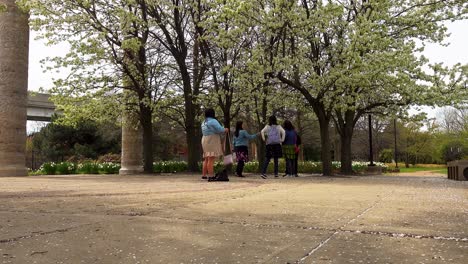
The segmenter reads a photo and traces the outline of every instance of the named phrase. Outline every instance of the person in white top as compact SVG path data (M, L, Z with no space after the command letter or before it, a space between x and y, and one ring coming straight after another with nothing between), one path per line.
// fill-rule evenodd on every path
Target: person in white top
M282 155L282 149L281 144L285 138L285 130L281 126L277 124L276 116L273 115L269 117L269 124L264 127L261 131L262 138L266 143L266 157L264 165L263 163L261 178L265 179L267 178L266 173L269 163L272 157L274 160L274 173L275 177L278 177L278 160Z

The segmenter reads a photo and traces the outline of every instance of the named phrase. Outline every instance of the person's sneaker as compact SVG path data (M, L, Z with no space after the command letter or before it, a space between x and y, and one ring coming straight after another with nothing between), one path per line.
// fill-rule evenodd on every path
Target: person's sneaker
M280 176L276 175L273 177L277 178Z
M263 173L261 174L261 178L266 179L267 179L267 175Z
M236 174L237 177L246 177L244 175L240 175Z
M299 177L299 175L297 174L295 174L294 177Z
M208 177L204 176L202 176L201 179L208 179Z

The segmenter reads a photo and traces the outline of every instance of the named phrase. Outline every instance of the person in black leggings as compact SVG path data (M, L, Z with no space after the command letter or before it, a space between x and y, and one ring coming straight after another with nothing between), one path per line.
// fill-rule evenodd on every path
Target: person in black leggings
M270 161L273 157L274 163L274 176L278 178L278 160L282 155L282 149L281 144L285 138L285 130L281 126L277 124L277 120L274 115L269 117L269 124L264 127L261 132L262 139L266 142L266 157L264 165L263 163L261 178L266 179L267 177L266 172Z

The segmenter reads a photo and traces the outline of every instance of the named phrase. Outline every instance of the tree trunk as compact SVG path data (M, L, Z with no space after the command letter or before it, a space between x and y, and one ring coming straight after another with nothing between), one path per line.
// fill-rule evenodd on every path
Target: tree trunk
M227 110L223 113L224 115L224 126L225 128L229 128L230 130L230 125L232 121L231 120L231 115L229 110ZM226 144L228 144L227 142ZM228 150L227 148L226 150ZM230 133L231 135L231 132Z
M199 172L199 167L198 163L201 159L202 148L201 143L201 130L199 122L196 121L196 108L191 99L190 92L189 96L184 96L186 100L185 103L185 112L186 118L185 122L186 130L186 138L188 149L188 170L192 172Z
M331 153L329 129L329 121L323 120L321 122L319 118L320 127L321 143L321 153L322 165L323 175L326 176L331 176L332 174Z
M202 146L201 145L201 131L194 126L190 127L192 128L187 127L186 132L186 139L188 146L188 170L192 172L196 172L200 171L198 163L201 159Z
M259 173L262 171L263 163L265 162L266 156L266 145L264 141L262 139L260 134L257 141L257 152L258 162L259 164L257 170ZM261 109L262 109L260 113L257 112L257 117L258 131L262 130L267 120L267 117L268 103L265 97L264 99L263 97L262 102ZM267 88L268 87L266 83L265 83L263 88L264 94L266 98L266 96L268 91Z
M188 148L188 170L192 172L199 172L199 167L198 163L201 159L202 148L201 143L201 130L200 123L196 119L197 114L199 106L195 102L195 97L197 94L197 86L192 91L192 85L191 78L185 63L185 56L181 56L178 60L178 65L181 72L182 79L183 83L184 94L185 110L185 120L186 140Z
M16 5L14 0L0 0L0 6L4 6L8 9L5 11L0 11L0 125L0 176L27 176L25 151L26 147L27 96L29 36L28 15L21 11Z
M322 172L324 176L332 176L331 150L330 138L329 127L330 119L329 115L325 115L325 110L321 109L314 108L319 122L320 127L321 145Z
M149 174L153 173L153 136L152 129L153 131L152 120L152 112L149 107L144 105L140 105L140 118L141 124L143 131L143 162L144 160L143 166L144 172Z
M350 175L353 173L352 168L352 160L351 156L352 152L351 144L352 140L353 129L347 126L344 128L344 132L340 135L341 145L341 173L345 175Z
M302 124L302 113L299 109L296 114L296 120L297 126L296 131L300 137L302 137L302 133L303 129ZM304 159L304 154L303 147L300 148L303 149L299 152L298 159L299 161L303 161Z
M344 121L344 123L338 125L342 126L339 129L340 132L341 152L341 167L340 172L345 175L350 175L353 173L352 168L352 140L354 128L354 119L355 111L346 111Z
M408 138L406 141L406 145L405 160L405 168L409 168L409 155L408 148L409 144L408 143Z
M232 153L233 152L232 145L232 138L233 136L230 130L225 136L227 137L225 141L225 144L224 149L225 147L224 155L227 155ZM224 127L230 129L231 118L230 111L230 107L229 107L223 112L224 116ZM228 173L232 173L233 169L233 164L227 164L229 165L225 165L225 169L226 169Z

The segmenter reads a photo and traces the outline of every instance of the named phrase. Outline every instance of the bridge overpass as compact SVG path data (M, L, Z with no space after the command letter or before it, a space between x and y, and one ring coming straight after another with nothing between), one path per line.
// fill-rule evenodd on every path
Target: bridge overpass
M51 117L55 112L55 107L54 103L50 101L50 95L42 93L28 93L27 110L27 120L36 121L51 121Z

